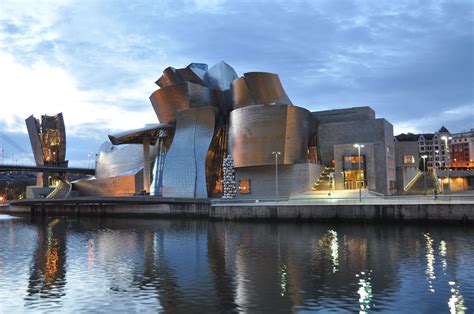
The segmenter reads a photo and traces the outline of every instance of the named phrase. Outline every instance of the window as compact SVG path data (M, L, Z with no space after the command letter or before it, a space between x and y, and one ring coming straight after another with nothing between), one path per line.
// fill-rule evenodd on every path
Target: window
M389 189L392 190L396 190L396 181L390 180L389 183Z
M393 168L388 168L387 171L387 175L390 177L395 177L395 169Z
M405 155L404 158L404 164L414 164L415 162L415 160L414 156L410 155Z
M251 188L250 179L242 179L240 180L239 181L239 190L240 194L251 194Z
M344 169L358 169L359 165L359 159L358 155L354 155L350 156L344 156L343 170ZM361 155L360 158L360 165L361 169L365 169L365 155Z

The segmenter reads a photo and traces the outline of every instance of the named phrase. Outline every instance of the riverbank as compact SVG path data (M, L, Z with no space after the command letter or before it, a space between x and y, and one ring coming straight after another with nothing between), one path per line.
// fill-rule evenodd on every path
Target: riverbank
M359 200L355 199L327 199L272 201L258 201L240 200L230 201L199 199L160 198L149 196L136 196L132 197L82 197L66 199L43 199L21 200L11 202L10 206L0 208L0 213L41 215L45 214L58 215L64 215L148 217L169 217L180 218L195 217L222 220L287 220L310 221L342 220L349 221L398 221L402 222L417 221L425 221L450 222L468 224L474 224L474 202L470 200L455 199L405 198L392 199L388 200L376 198Z
M208 217L227 220L237 220L241 219L252 220L311 220L315 221L338 220L373 221L423 221L454 222L468 224L474 224L474 204L402 204L395 205L391 204L375 205L371 204L363 205L340 205L336 204L328 205L287 205L281 204L272 206L267 204L265 205L255 205L251 206L245 205L227 205L212 206Z
M42 214L83 215L116 216L134 216L141 217L145 216L168 217L200 217L207 218L209 213L210 199L188 199L166 198L160 198L148 196L135 196L131 197L80 197L64 199L31 199L12 201L7 209L0 209L0 212L15 214L15 213L24 214L28 213L33 215Z

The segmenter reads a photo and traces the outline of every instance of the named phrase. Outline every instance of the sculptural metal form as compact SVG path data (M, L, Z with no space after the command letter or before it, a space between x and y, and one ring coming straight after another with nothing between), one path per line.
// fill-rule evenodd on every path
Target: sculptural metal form
M216 196L222 192L222 166L224 158L229 152L234 158L236 167L272 165L273 161L271 152L277 149L283 153L280 163L292 164L300 160L307 160L312 158L309 153L311 145L315 145L316 121L308 110L292 105L277 75L272 73L258 72L245 73L243 77L238 78L234 70L227 63L222 62L210 68L206 64L194 63L182 69L166 68L156 84L161 87L150 96L150 100L160 122L175 125L175 135L162 167L162 174L155 172L155 176L163 180L155 180L153 190L162 190L162 196L177 197L201 197Z
M222 161L226 153L226 139L228 114L232 108L231 95L231 83L237 76L234 70L227 63L221 62L210 68L204 64L193 63L182 69L166 68L156 83L161 87L150 96L150 100L160 122L175 125L175 135L167 153L162 169L162 175L155 171L155 177L159 177L163 180L154 180L153 191L161 191L163 197L199 197L203 198L220 193L222 189L221 179L222 175Z
M230 154L234 158L236 171L241 167L267 166L274 164L271 152L277 150L283 153L278 163L289 165L305 160L315 160L317 153L316 148L316 121L308 110L293 105L286 93L277 75L272 73L256 72L245 73L240 79L233 68L223 61L209 68L206 64L193 63L182 69L167 67L156 83L160 87L150 95L150 100L160 124L109 136L111 142L116 145L135 143L143 143L143 156L140 156L140 147L116 148L110 144L102 149L98 156L96 174L97 178L134 175L136 180L142 168L144 174L148 173L148 156L146 146L152 145L150 152L154 157L153 178L149 191L149 176L143 175L143 182L144 191L156 195L167 197L205 198L223 196L223 159Z
M64 122L62 113L53 116L43 115L41 117L41 122L32 115L25 120L29 136L36 165L54 166L61 167L67 167L68 163L65 159L66 151L66 136ZM40 182L46 179L42 179L38 176L37 184L46 186L49 182ZM61 179L64 175L57 174L53 174L51 180Z

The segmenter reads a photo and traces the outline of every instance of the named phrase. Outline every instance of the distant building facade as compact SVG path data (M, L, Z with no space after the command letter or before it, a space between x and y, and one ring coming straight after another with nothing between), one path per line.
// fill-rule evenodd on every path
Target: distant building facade
M456 133L451 135L452 139L451 140L450 153L451 151L451 167L456 168L465 168L474 169L474 129L469 130L471 131Z
M445 191L449 188L453 191L460 191L474 189L474 175L471 170L474 170L474 128L467 132L451 133L443 126L438 131L433 133L415 134L410 133L397 135L395 138L397 175L397 190L402 191L414 176L418 170L423 170L426 165L426 171L433 171L442 190ZM450 183L448 186L448 167L450 172L449 179ZM426 162L423 161L423 156L426 156ZM416 166L416 171L411 165ZM414 163L410 163L413 159Z

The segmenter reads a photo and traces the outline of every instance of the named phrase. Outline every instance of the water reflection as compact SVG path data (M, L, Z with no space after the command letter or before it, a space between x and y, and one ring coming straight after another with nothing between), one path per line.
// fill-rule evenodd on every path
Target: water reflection
M447 258L446 260L447 253L446 242L443 240L441 240L439 246L439 254L441 257L441 263L444 274L445 273L447 268Z
M324 257L332 263L332 272L335 273L338 269L338 263L339 265L338 256L338 251L339 247L337 237L337 232L333 230L328 230L321 238L318 242L318 246Z
M4 284L22 276L10 270L11 263L22 263L21 254L8 251L9 256L0 251L0 270L4 270L0 278L0 311L25 306L29 309L54 309L69 312L88 312L101 307L113 310L172 312L243 312L342 311L366 313L372 311L413 312L446 311L461 313L473 307L474 286L472 282L463 279L474 266L474 244L468 241L474 234L473 230L461 230L454 228L430 228L407 226L292 224L232 223L171 220L82 219L51 218L30 223L26 221L7 228L0 224L0 235L12 233L8 238L12 246L0 244L0 249L15 250L15 243L26 230L34 230L37 243L32 243L31 268L25 279L23 304L9 297ZM424 280L428 280L429 291Z
M371 270L367 273L363 271L359 273L361 274L357 274L359 288L357 292L359 295L359 301L360 309L359 313L368 313L371 308L372 299L373 299L371 279L370 277L371 273Z
M54 219L45 223L38 225L37 230L36 246L31 264L32 265L27 292L25 299L27 306L36 303L41 298L46 298L50 300L59 301L64 295L64 287L66 284L65 274L66 274L65 266L66 262L66 234L65 236L66 225L61 219Z
M427 261L425 274L426 273L427 274L429 291L434 292L435 292L434 288L433 287L433 280L436 279L434 267L435 260L434 253L433 244L433 240L428 232L423 235L425 239L426 247L426 257Z
M468 309L467 308L464 303L464 299L460 292L459 285L455 282L449 281L451 296L448 302L450 313L454 314L455 313L460 313L458 314L464 313Z

